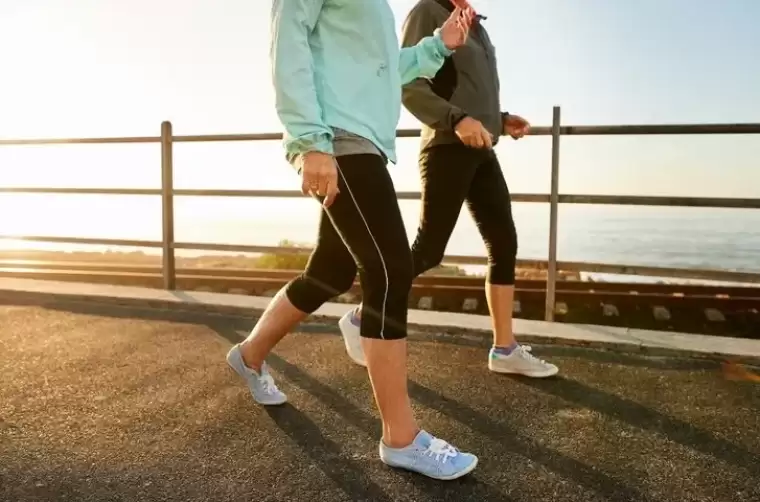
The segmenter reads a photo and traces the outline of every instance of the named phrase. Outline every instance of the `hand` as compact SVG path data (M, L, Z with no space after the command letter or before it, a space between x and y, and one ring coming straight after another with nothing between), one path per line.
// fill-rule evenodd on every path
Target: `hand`
M455 131L460 140L466 145L475 148L491 148L493 144L493 140L492 136L486 129L481 122L470 117L465 117L456 126Z
M510 115L512 114L506 116L503 122L503 134L511 136L514 139L519 139L525 136L530 130L530 125L527 120L517 115Z
M471 8L464 9L457 6L441 27L440 34L445 46L451 51L461 46L466 42L475 13Z
M316 197L324 197L323 206L326 208L330 207L339 193L338 184L338 172L335 158L332 155L320 152L313 151L305 153L301 158L302 193Z

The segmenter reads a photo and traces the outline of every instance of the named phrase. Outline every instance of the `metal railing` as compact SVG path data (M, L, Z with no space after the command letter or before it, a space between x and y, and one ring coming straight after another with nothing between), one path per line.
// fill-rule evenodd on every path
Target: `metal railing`
M560 140L562 136L637 135L689 135L760 134L760 124L708 124L561 126L561 107L554 107L552 127L533 127L530 136L552 136L551 175L550 192L546 194L512 194L512 202L548 203L550 207L548 260L518 260L518 265L547 269L545 317L547 321L554 321L557 274L558 270L684 278L739 282L760 283L760 272L756 273L580 262L562 262L557 260L558 204L594 204L648 206L760 209L760 198L725 198L559 194ZM78 194L162 196L162 241L16 235L0 235L0 239L8 239L50 243L162 248L163 287L174 290L176 275L175 251L179 249L260 253L308 253L310 249L267 246L176 242L174 228L174 197L191 196L299 198L305 196L299 191L265 190L227 190L173 189L173 144L181 142L217 142L281 140L283 135L276 133L219 135L173 135L171 122L162 123L160 136L137 137L0 140L0 146L82 144L161 143L161 189L141 189L0 187L0 193L35 194ZM485 256L445 256L445 263L486 265ZM419 200L420 192L397 192L400 200ZM420 130L398 130L398 138L419 137Z

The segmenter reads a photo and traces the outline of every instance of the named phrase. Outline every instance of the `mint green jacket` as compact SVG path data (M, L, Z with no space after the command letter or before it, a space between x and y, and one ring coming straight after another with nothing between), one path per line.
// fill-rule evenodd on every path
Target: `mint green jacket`
M392 10L386 0L274 0L271 13L272 38L270 52L278 115L285 129L284 142L288 156L314 151L332 153L333 127L343 129L372 141L392 162L396 163L395 138L401 107L401 87L418 78L433 78L450 53L437 33L424 38L416 46L400 49Z

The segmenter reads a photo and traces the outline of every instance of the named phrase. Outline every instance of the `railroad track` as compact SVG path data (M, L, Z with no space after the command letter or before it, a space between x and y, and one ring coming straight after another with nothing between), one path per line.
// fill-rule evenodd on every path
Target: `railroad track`
M559 281L557 285L555 312L557 322L585 323L752 338L760 339L760 287L570 281ZM163 283L159 266L60 261L0 260L0 277L10 277L125 285L161 288ZM271 295L300 272L287 270L203 268L177 268L177 289L265 296ZM410 297L410 307L443 311L487 314L487 306L483 289L483 277L425 275L415 280ZM515 317L542 320L545 302L545 280L518 280L516 284ZM356 283L354 288L340 299L349 302L360 300L360 289Z

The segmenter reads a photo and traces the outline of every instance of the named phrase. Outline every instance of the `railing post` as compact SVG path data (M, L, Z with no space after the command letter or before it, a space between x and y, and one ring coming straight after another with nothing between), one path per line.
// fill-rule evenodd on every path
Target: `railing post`
M168 121L164 121L161 126L161 163L162 179L161 186L162 208L162 272L164 289L174 290L176 277L175 270L174 227L173 182L173 141L172 124Z
M556 294L557 270L557 246L558 224L559 184L559 159L560 137L560 128L561 114L559 106L555 106L553 110L552 133L551 178L550 203L549 238L548 259L547 280L545 304L545 320L549 322L554 322Z

